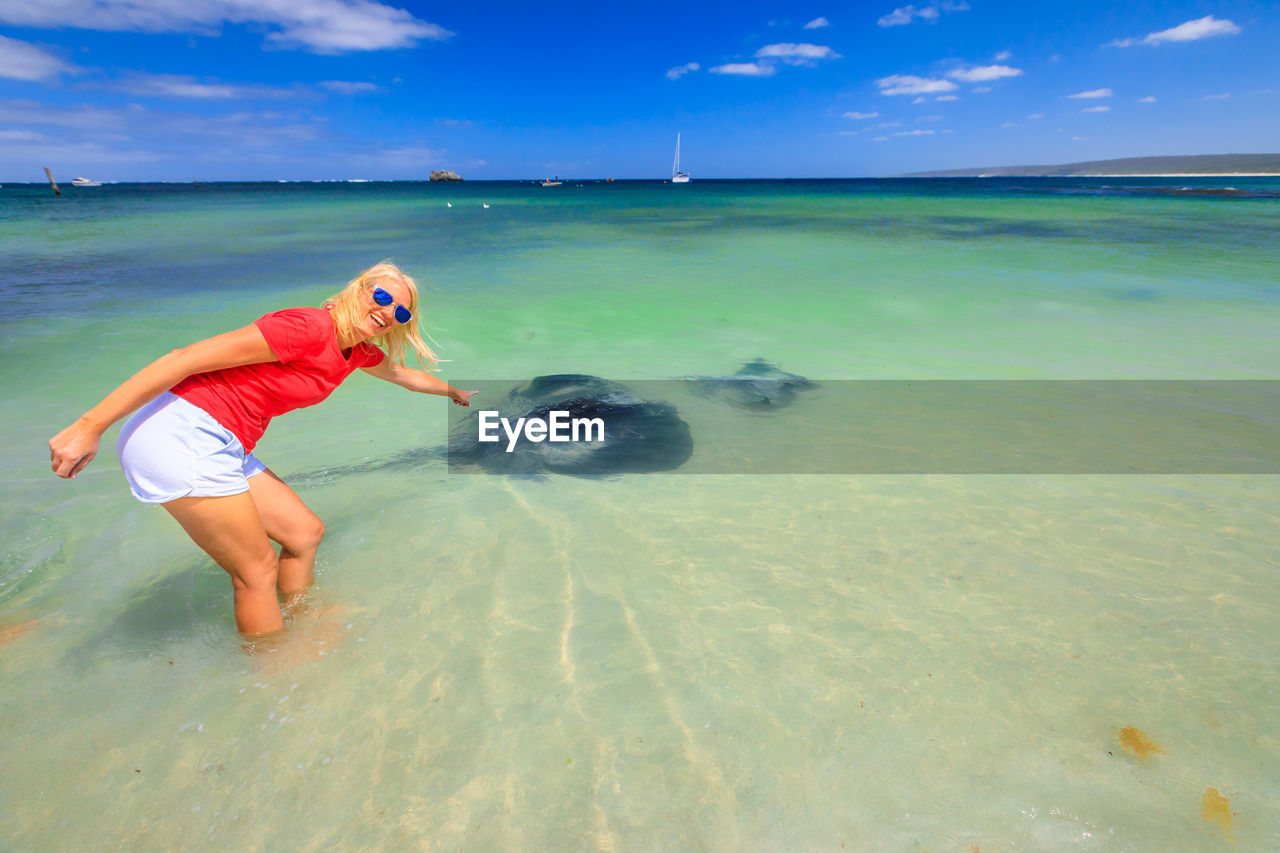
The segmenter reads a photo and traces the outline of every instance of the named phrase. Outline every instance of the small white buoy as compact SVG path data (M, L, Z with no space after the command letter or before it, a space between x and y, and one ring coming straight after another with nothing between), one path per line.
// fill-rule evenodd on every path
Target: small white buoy
M489 209L490 205L486 203L482 203L484 209Z
M447 207L451 208L452 206L453 205L449 202L447 202Z

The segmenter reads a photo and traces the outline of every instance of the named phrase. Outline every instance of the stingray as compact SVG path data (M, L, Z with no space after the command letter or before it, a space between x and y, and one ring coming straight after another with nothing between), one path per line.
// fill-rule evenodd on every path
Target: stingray
M518 475L540 475L548 473L585 477L675 470L692 455L693 443L689 427L672 404L643 399L626 386L593 376L574 374L541 376L512 390L494 408L513 423L519 418L547 420L553 412L567 412L570 419L598 419L604 423L603 440L561 442L521 440L509 451L507 437L492 443L479 441L479 411L468 413L450 435L449 464L477 465L487 472ZM489 403L477 409L489 409Z
M726 403L737 408L758 412L778 410L793 403L800 392L821 387L802 376L785 372L763 359L758 358L746 364L730 377L696 377L689 380L691 389L700 396Z
M468 466L478 466L482 471L540 478L549 473L586 477L675 470L692 456L693 443L689 427L672 404L644 399L625 386L589 375L568 374L538 377L523 386L514 387L496 404L476 398L474 408L464 413L451 432L448 445L422 446L368 461L289 474L288 481L294 485L326 485L344 477L388 470L429 470L447 462L452 470L465 471ZM519 441L511 453L506 453L507 438L499 429L500 442L482 444L478 439L478 411L496 409L513 423L520 417L546 418L552 411L568 411L571 418L600 418L605 422L604 441L561 443Z

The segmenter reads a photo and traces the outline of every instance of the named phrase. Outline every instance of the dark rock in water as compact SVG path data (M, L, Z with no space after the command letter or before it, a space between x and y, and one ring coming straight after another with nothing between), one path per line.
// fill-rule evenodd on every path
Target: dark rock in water
M785 372L760 358L746 364L731 377L698 377L691 381L691 386L695 393L708 398L722 401L736 407L754 411L767 411L780 409L793 403L799 392L819 388L818 384L798 375Z
M449 453L450 463L476 464L488 472L521 475L553 473L584 477L673 470L681 466L692 455L693 443L688 425L679 416L675 407L667 403L643 400L626 387L594 376L568 374L537 377L526 385L514 389L493 408L514 425L517 418L548 419L555 410L569 412L569 418L602 419L605 425L603 441L537 442L521 439L509 453L507 435L500 429L497 443L483 443L478 440L479 411L468 414L450 437Z
M432 170L429 176L429 181L434 182L460 182L464 180L455 172L447 170Z

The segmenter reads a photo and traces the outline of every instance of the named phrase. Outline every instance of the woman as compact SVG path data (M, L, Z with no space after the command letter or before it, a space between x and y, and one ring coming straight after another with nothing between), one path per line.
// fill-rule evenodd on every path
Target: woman
M461 391L429 373L404 366L405 349L414 349L419 362L434 366L436 359L417 329L418 293L413 280L388 262L368 268L320 308L292 308L265 315L250 325L170 352L141 370L49 442L53 472L72 479L97 453L102 433L126 414L138 410L121 432L117 449L133 494L140 502L162 504L200 547L232 577L237 628L247 637L268 634L284 627L278 596L300 592L312 584L315 555L325 526L281 480L250 453L273 416L322 401L356 368L413 391L446 396L466 407L474 391ZM280 544L278 556L269 539Z

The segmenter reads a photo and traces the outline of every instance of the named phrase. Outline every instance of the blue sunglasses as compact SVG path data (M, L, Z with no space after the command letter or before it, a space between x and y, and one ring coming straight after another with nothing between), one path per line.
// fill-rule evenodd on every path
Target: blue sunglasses
M376 304L384 307L392 304L394 300L391 294L382 288L379 287L372 290L372 297ZM412 312L402 305L397 304L394 313L394 317L397 323L402 324L408 323L412 318Z

